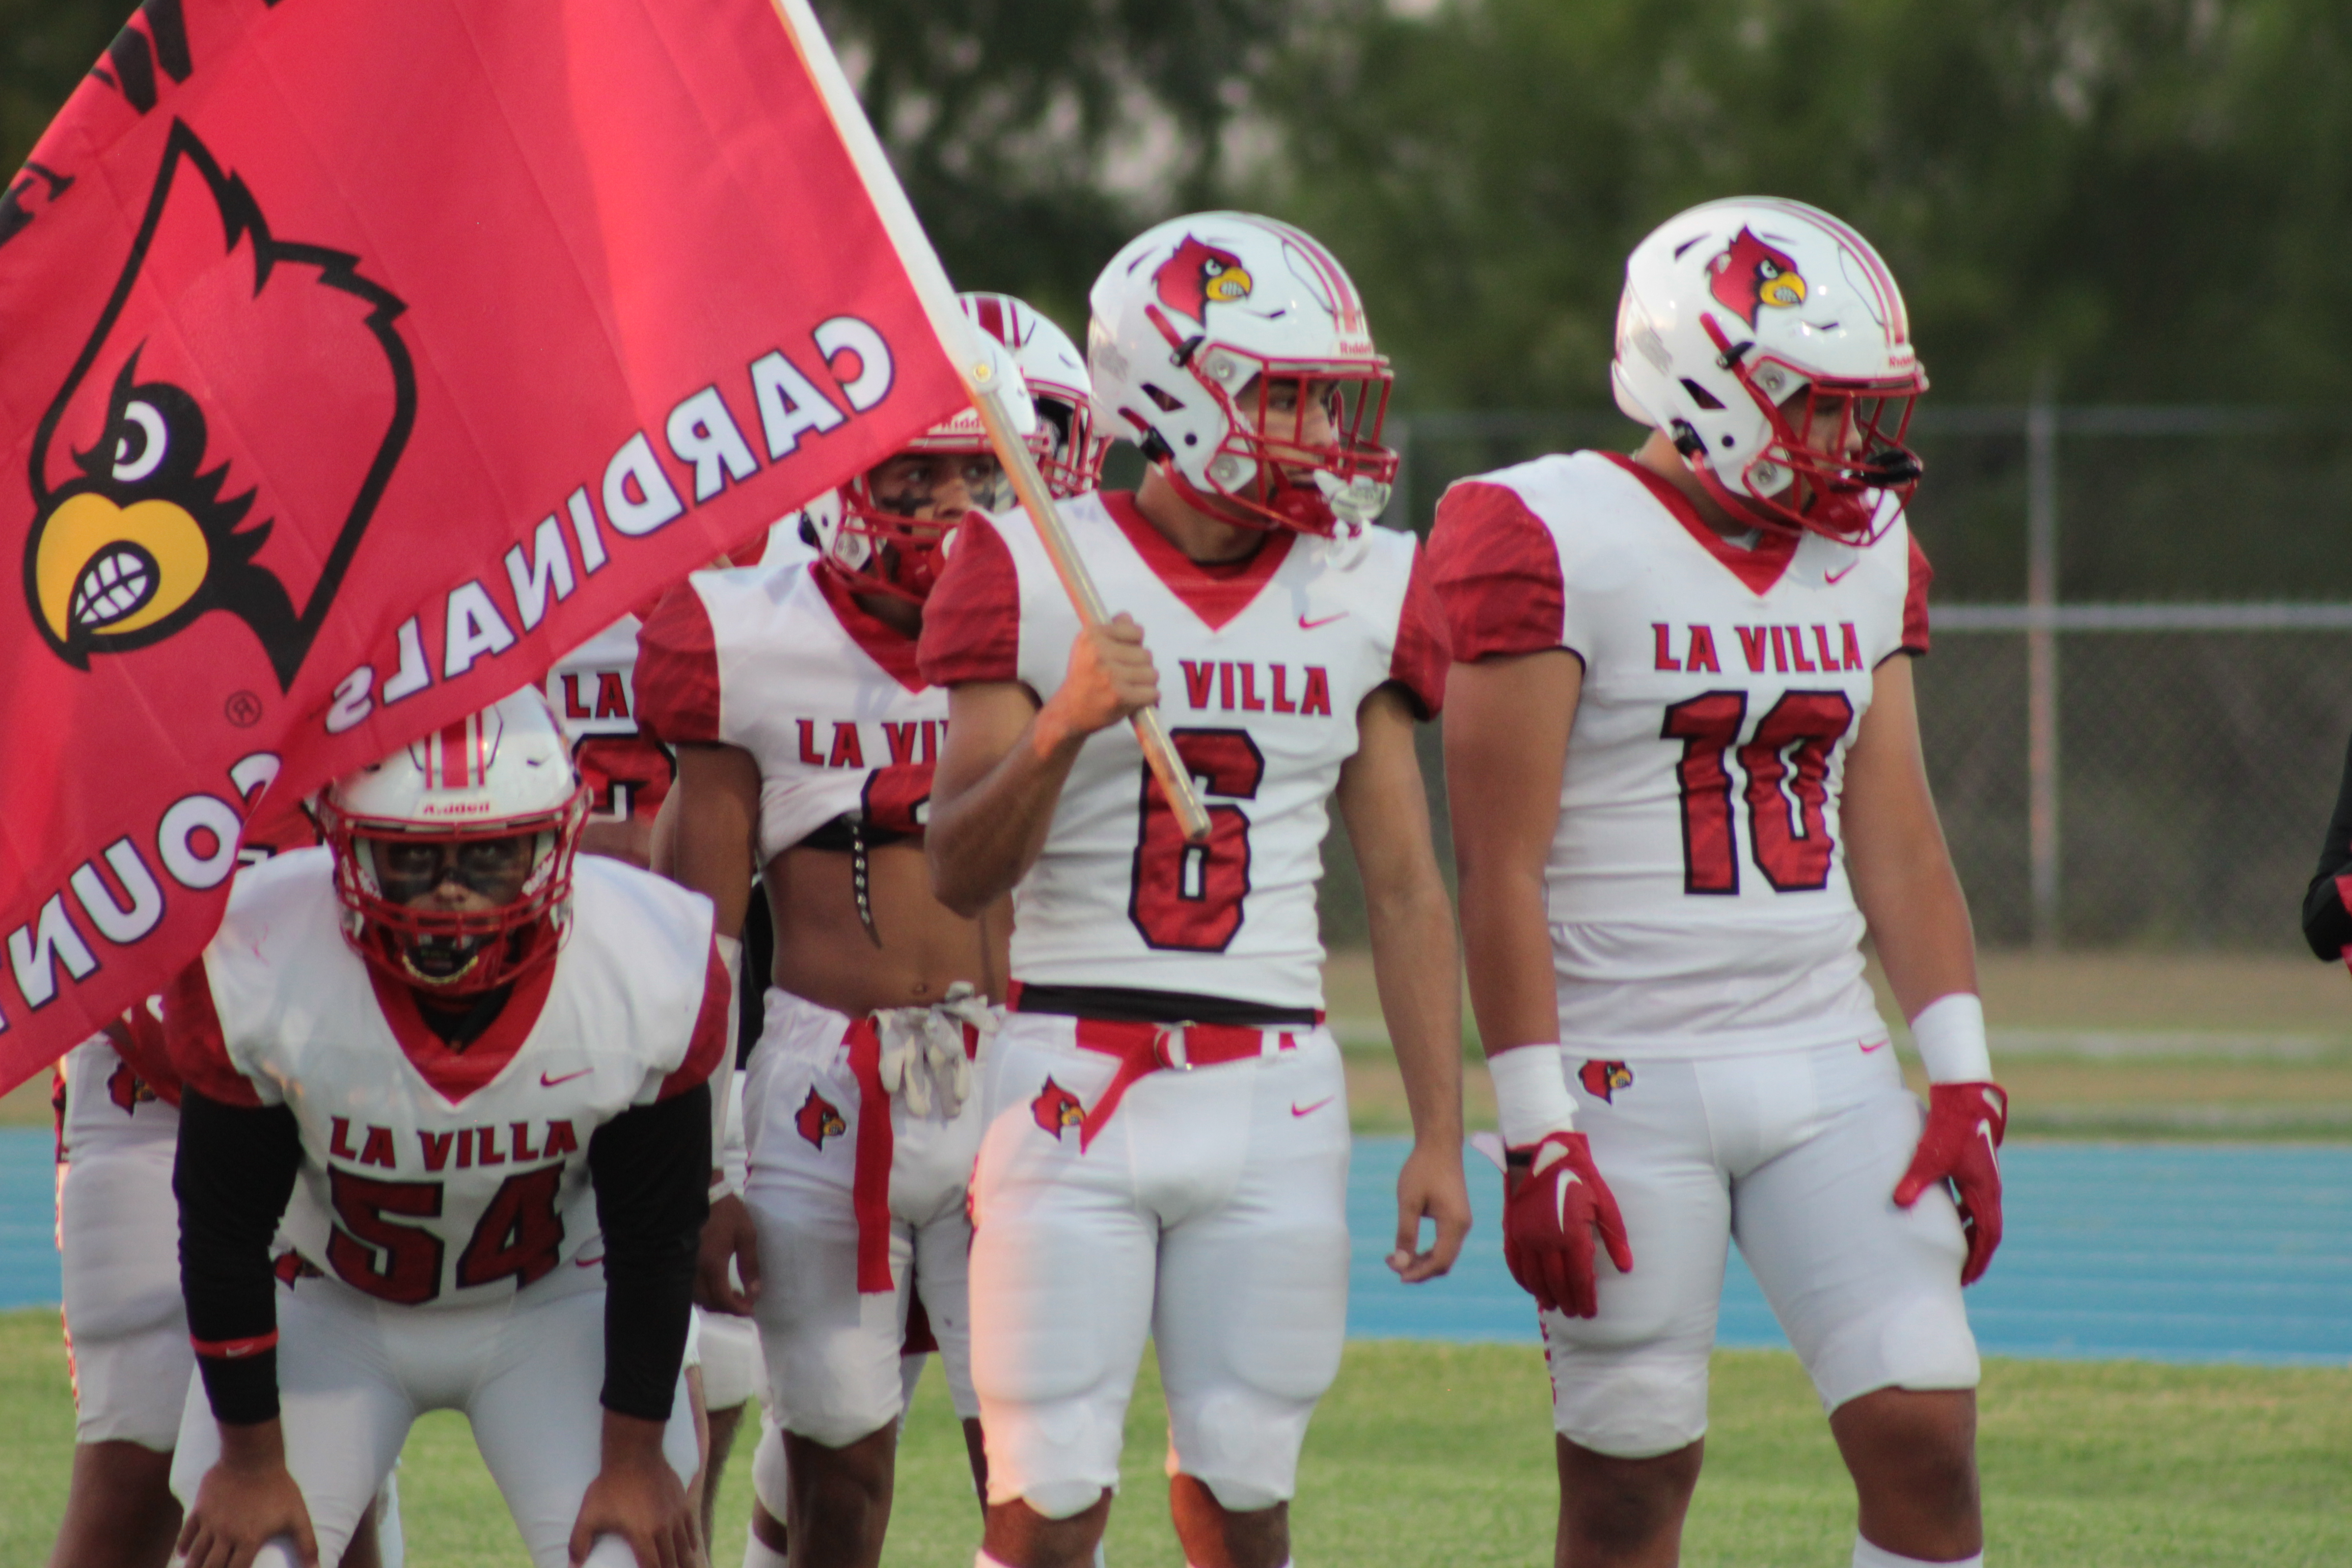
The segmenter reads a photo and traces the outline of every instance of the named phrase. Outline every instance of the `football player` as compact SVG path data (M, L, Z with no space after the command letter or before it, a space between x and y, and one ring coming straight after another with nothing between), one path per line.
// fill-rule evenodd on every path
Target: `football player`
M723 1060L730 986L706 900L609 858L573 855L587 803L557 719L536 690L516 694L329 785L320 799L330 846L285 855L240 875L218 934L165 996L165 1038L184 1082L178 1163L183 1290L199 1373L180 1429L172 1484L189 1510L179 1544L192 1568L333 1559L423 1410L463 1409L536 1563L683 1568L698 1552L686 1482L697 1463L691 1421L677 1391L711 1144L709 1073ZM268 1245L282 1216L294 1248L272 1268Z
M1507 1259L1539 1305L1555 1396L1561 1564L1672 1563L1698 1466L1727 1239L1737 1240L1814 1382L1860 1496L1856 1568L1979 1562L1981 1543L1973 1447L1978 1356L1960 1297L1998 1247L2004 1095L1991 1081L1967 906L1945 847L1921 758L1910 657L1927 652L1928 568L1903 517L1921 467L1904 441L1911 406L1926 386L1895 279L1866 240L1830 215L1792 201L1747 197L1702 205L1657 228L1629 258L1612 374L1619 406L1652 431L1638 453L1551 456L1454 484L1441 501L1430 548L1455 656L1445 742L1471 994L1492 1068L1507 1164ZM1864 975L1867 934L1934 1080L1927 1110L1906 1090Z
M1440 706L1446 658L1412 538L1373 526L1397 459L1377 441L1390 379L1347 274L1310 236L1261 216L1211 212L1154 226L1121 250L1093 286L1088 359L1095 409L1151 463L1139 492L1081 495L1063 510L1116 620L1084 630L1025 512L968 519L924 617L922 673L952 694L928 847L934 887L948 907L973 916L1013 894L1011 1012L982 1073L985 1126L972 1186L972 1361L989 1462L984 1563L1042 1568L1084 1563L1101 1536L1118 1476L1125 1412L1145 1337L1155 1338L1170 1409L1171 1507L1190 1562L1271 1568L1288 1560L1287 1506L1307 1419L1339 1367L1349 1261L1344 1194L1349 1141L1340 1054L1323 1020L1316 890L1334 799L1362 870L1382 998L1411 1099L1416 1142L1400 1183L1396 1271L1415 1281L1447 1269L1469 1222L1460 1163L1458 965L1453 917L1433 851L1412 726ZM1211 837L1188 844L1125 721L1164 697L1178 749L1208 798Z
M194 1365L178 1281L176 1207L170 1186L182 1087L163 1048L159 998L149 999L68 1053L57 1068L58 1237L63 1263L63 1316L77 1410L75 1465L50 1568L163 1568L183 1520L168 1482L172 1453ZM264 808L241 837L238 858L246 866L317 840L315 826L299 807ZM375 1512L383 1530L364 1521L344 1554L343 1568L397 1568L402 1557L390 1478Z
M809 511L821 554L810 563L698 574L668 596L644 633L639 678L648 722L680 750L675 873L727 909L740 906L759 865L776 931L763 1037L746 1072L747 1189L716 1203L705 1242L704 1300L757 1316L781 1432L753 1460L759 1503L746 1564L874 1564L887 1524L910 1323L935 1338L978 1476L981 1452L968 1370L965 1189L978 1135L971 1064L1002 991L1003 922L959 917L931 898L920 847L948 700L916 673L916 636L950 533L967 510L1010 495L975 411L962 412ZM1014 407L1044 459L1072 474L1099 460L1081 419L1084 377L1067 337L1016 300L967 295L964 303L1005 378L1022 385L1018 355L1057 368L1064 418L1045 424L1024 397Z

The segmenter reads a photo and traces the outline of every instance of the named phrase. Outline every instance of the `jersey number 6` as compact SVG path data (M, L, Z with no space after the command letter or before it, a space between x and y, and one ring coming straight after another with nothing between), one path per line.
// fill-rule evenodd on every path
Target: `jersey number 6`
M1834 847L1826 826L1827 780L1832 752L1853 722L1851 700L1839 691L1787 691L1759 721L1748 743L1737 745L1747 714L1746 692L1709 691L1666 708L1660 738L1685 742L1677 769L1687 894L1736 896L1739 887L1729 756L1736 745L1738 765L1746 775L1752 858L1776 892L1819 890L1827 885Z
M1139 838L1133 859L1129 915L1146 943L1154 949L1222 952L1244 923L1244 900L1250 888L1249 818L1239 806L1210 804L1211 835L1203 844L1188 843L1154 775L1142 768ZM1237 729L1177 729L1170 731L1177 752L1207 795L1254 799L1265 773L1264 757L1247 732Z

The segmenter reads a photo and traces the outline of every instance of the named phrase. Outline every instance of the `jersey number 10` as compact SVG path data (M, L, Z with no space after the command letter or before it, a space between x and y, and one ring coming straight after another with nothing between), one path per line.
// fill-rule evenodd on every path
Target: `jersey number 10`
M1661 738L1684 742L1677 772L1687 894L1735 895L1740 890L1729 758L1735 751L1746 783L1752 858L1776 892L1819 890L1827 885L1834 848L1826 826L1827 777L1832 752L1853 724L1853 710L1849 697L1839 691L1787 691L1759 722L1749 742L1737 744L1747 713L1747 693L1734 689L1706 692L1665 708Z

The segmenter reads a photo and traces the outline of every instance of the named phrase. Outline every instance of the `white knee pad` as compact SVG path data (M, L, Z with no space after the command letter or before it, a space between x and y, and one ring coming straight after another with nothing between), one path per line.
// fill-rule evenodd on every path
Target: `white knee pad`
M1235 1478L1197 1478L1210 1491L1219 1505L1229 1512L1250 1512L1261 1510L1288 1500L1288 1494L1277 1491L1259 1482Z
M608 1534L597 1537L582 1568L642 1568L638 1560L622 1536Z
M300 1560L290 1537L280 1536L271 1539L259 1549L252 1562L252 1568L300 1568Z
M761 1422L761 1434L751 1465L751 1479L756 1500L772 1518L781 1522L787 1518L788 1474L786 1453L781 1428L772 1417Z
M1032 1510L1046 1519L1057 1521L1071 1518L1094 1506L1103 1497L1105 1489L1092 1481L1072 1480L1042 1483L1024 1492L1021 1498Z
M375 1531L379 1558L383 1568L404 1568L404 1531L401 1515L395 1474L388 1474L375 1498Z

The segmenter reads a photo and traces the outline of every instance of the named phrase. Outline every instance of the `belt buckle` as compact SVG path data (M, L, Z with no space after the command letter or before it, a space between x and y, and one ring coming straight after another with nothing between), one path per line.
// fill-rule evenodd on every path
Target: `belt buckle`
M1192 1021L1184 1021L1161 1028L1154 1042L1154 1053L1165 1069L1188 1072L1193 1069L1185 1047L1185 1032L1193 1026Z

